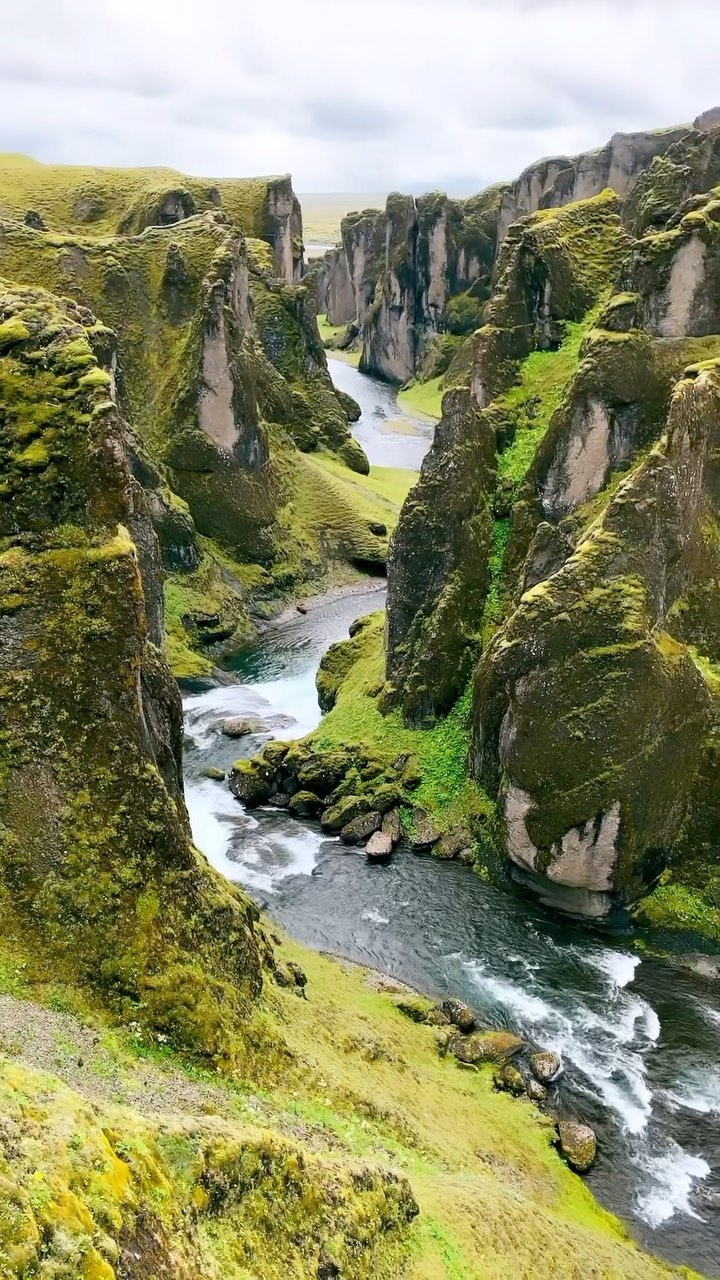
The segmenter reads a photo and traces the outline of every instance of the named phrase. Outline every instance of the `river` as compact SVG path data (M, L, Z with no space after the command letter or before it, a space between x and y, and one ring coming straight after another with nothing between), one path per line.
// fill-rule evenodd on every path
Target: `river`
M306 945L363 961L438 997L453 994L468 1001L487 1025L519 1029L534 1043L560 1052L565 1068L553 1099L559 1112L587 1119L598 1131L600 1155L587 1180L599 1200L625 1220L636 1239L656 1255L692 1266L706 1276L720 1277L720 987L717 980L651 955L634 934L611 938L554 918L535 904L495 889L463 866L397 852L389 866L368 866L364 855L277 810L244 811L225 786L202 777L209 765L227 769L239 755L254 755L268 735L234 742L220 735L220 722L231 715L284 716L292 721L271 734L286 739L304 735L320 722L314 680L319 659L329 644L344 637L353 618L384 606L384 590L378 589L328 602L271 629L228 664L244 681L185 697L186 794L196 842L218 869L246 889L294 937ZM364 414L353 429L374 464L418 467L432 430L402 413L391 389L347 365L331 361L334 380L360 402Z

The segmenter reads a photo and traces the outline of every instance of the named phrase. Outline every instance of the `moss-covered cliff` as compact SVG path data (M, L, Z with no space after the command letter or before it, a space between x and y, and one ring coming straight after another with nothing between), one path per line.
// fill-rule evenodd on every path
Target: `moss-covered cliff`
M0 895L3 933L31 957L34 973L88 985L121 1016L133 1016L199 1053L230 1060L236 1051L238 1029L261 989L264 944L248 901L218 879L192 847L182 791L179 694L163 657L160 559L144 493L130 471L126 431L112 396L111 373L101 364L110 339L88 311L39 291L3 285L0 297L0 502L2 646L2 714Z
M121 219L123 234L108 235L105 223L83 223L79 233L71 215L87 173L17 163L0 168L0 205L19 215L30 195L62 231L13 218L0 223L0 271L18 282L43 285L88 307L115 334L106 357L119 405L134 428L133 469L146 491L166 570L171 573L169 650L176 673L189 676L211 672L213 657L249 634L253 615L264 616L289 594L323 578L348 580L359 566L384 564L387 541L371 529L395 523L384 494L383 476L371 477L361 504L353 476L369 472L366 458L350 434L348 417L355 409L334 392L317 330L313 301L307 288L278 277L277 243L268 210L294 200L289 183L218 184L222 200L199 201L176 219L154 210L143 228ZM145 198L148 176L134 171L98 171L97 182L106 193L113 221L123 200ZM251 218L242 201L252 195L258 204ZM240 228L249 226L256 238L243 236ZM326 467L338 463L329 482Z
M386 702L399 703L409 724L426 724L453 704L466 687L468 663L481 655L473 692L474 726L469 769L499 805L501 847L523 881L553 905L578 914L602 915L647 894L662 879L645 910L648 919L717 936L718 792L711 763L716 749L718 576L715 532L720 512L716 472L720 341L717 198L713 191L671 210L665 226L634 240L625 228L638 223L609 193L520 221L506 235L484 328L472 338L472 363L460 371L473 392L463 428L450 432L459 392L446 394L443 424L394 537L389 575ZM644 202L651 201L653 173L662 187L672 157L714 154L718 131L685 135L643 178ZM483 546L467 552L454 504L472 483L478 486L462 528L495 515ZM462 464L478 437L477 421L495 438L496 465ZM421 594L410 614L404 609L405 586L416 581ZM448 481L450 496L439 511L434 476Z

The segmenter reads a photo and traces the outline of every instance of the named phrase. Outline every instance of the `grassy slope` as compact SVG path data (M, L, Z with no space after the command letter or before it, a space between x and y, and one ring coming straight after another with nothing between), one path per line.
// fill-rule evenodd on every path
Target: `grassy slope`
M260 235L267 190L267 178L255 178L219 180L189 177L169 168L118 168L43 164L27 156L0 153L0 216L23 216L28 209L39 212L50 228L60 231L79 232L86 236L103 237L116 235L120 220L133 204L162 188L171 187L189 190L200 209L215 207L207 192L213 187L219 189L224 206L248 235ZM90 222L77 217L76 202L80 197L96 201L97 215Z
M309 454L277 450L284 459L290 500L279 516L288 531L293 554L283 565L302 572L313 591L351 581L361 576L343 557L347 550L372 557L386 541L369 534L370 523L385 524L390 533L395 527L404 498L417 477L416 473L399 469L372 467L368 477L353 472L330 453L319 452ZM265 598L269 612L277 612L286 597L277 589L271 572L257 565L241 565L206 538L201 540L204 558L196 572L171 574L165 586L167 649L170 665L177 678L188 679L211 674L214 664L210 656L197 651L181 619L194 612L219 615L223 624L235 626L234 635L223 642L225 648L240 645L255 630L249 609L256 615L262 611ZM328 553L338 550L329 570L323 568Z
M437 377L425 382L413 382L405 389L398 393L398 401L401 406L412 412L417 413L434 420L439 420L442 412L442 398L444 390L442 377Z
M329 323L326 315L320 315L317 319L319 334L330 359L337 359L357 367L359 363L361 353L358 349L354 351L337 349L336 344L346 333L346 325L333 326Z
M231 1081L192 1067L162 1047L108 1028L69 990L43 993L64 1018L0 998L0 1036L14 1056L0 1055L0 1099L16 1139L1 1170L5 1194L0 1209L0 1259L7 1277L24 1274L17 1261L39 1227L47 1236L40 1276L113 1280L114 1244L131 1226L138 1203L156 1235L168 1238L193 1275L230 1280L306 1280L317 1277L316 1232L341 1227L357 1240L374 1233L374 1246L342 1256L342 1232L334 1236L345 1277L425 1280L464 1280L587 1276L600 1280L656 1280L678 1274L640 1253L553 1151L551 1125L530 1105L493 1092L490 1070L469 1073L438 1053L433 1029L410 1022L375 976L285 943L282 955L300 963L309 977L307 1002L272 986L264 1001L266 1043L257 1078ZM377 1192L362 1195L372 1169L389 1169L408 1178L422 1212L408 1231L378 1230L374 1216L384 1207ZM0 960L0 991L28 998L21 970ZM38 1075L27 1063L39 1045L55 1058L52 1075ZM31 1036L17 1030L31 1016Z

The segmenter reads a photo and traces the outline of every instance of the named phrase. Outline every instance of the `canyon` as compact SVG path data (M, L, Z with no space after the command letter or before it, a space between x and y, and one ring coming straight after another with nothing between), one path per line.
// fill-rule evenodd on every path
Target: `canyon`
M691 126L616 136L600 151L544 161L469 199L391 194L385 209L346 214L340 245L306 268L300 208L289 178L201 180L167 170L80 169L0 156L0 622L3 634L0 744L0 1270L9 1276L131 1278L523 1275L661 1277L716 1269L718 1140L713 1033L720 933L720 475L720 124L711 110ZM562 1138L580 1121L601 1135L596 1193L639 1234L644 1253L582 1183ZM656 995L674 976L694 1023L664 997L676 1055L664 1058ZM539 1094L528 1063L550 1048L568 1074ZM534 953L573 997L562 1009L535 975ZM393 850L386 866L368 866L363 845L381 829ZM407 407L433 386L438 423ZM458 994L479 1039L458 1033ZM704 1130L685 1137L699 1090ZM619 1035L601 1018L601 1001L614 1008ZM662 1061L653 1092L642 1064ZM480 941L485 912L503 926Z

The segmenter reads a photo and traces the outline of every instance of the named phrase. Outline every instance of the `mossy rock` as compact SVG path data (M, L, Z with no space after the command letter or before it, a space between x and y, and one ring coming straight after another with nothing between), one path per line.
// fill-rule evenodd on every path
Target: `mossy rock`
M321 819L322 829L332 833L338 833L348 824L370 812L370 801L363 796L351 795L342 798L323 812Z

